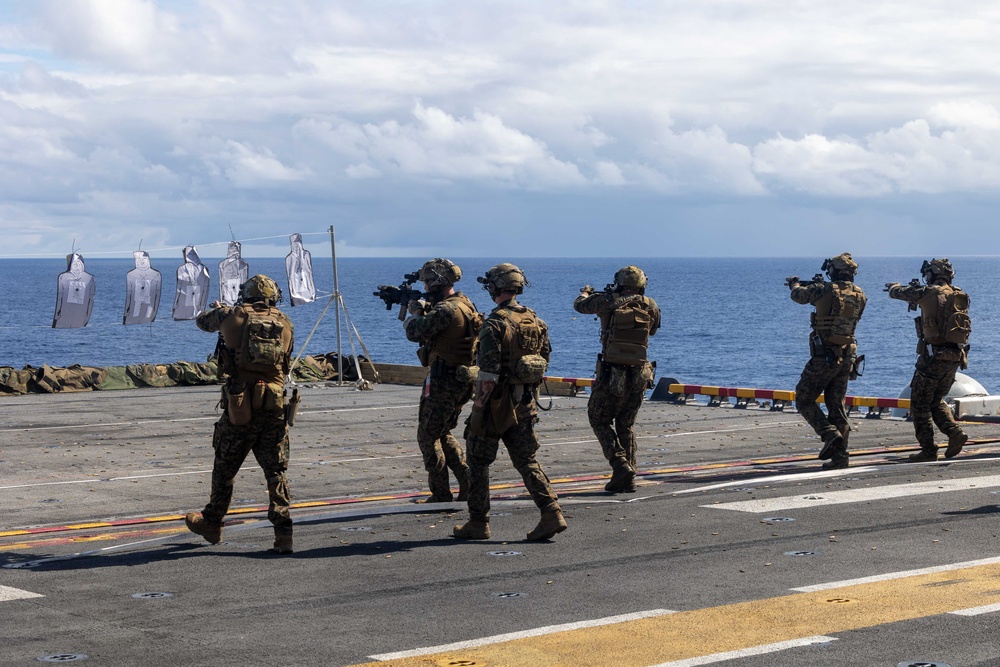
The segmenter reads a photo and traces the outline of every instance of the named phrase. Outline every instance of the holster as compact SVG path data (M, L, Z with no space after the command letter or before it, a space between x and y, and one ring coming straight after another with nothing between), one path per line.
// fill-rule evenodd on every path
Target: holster
M444 359L439 358L429 365L429 377L432 379L436 379L444 377L448 374L448 368Z
M290 427L294 426L298 408L301 401L301 398L297 388L293 388L291 398L286 397L284 412L285 420L286 424Z

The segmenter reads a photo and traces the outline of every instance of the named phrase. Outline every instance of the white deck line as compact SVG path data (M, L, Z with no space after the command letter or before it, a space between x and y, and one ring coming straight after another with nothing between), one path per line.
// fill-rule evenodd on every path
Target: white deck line
M541 627L527 630L449 644L391 653L373 655L368 658L377 661L385 661L408 658L437 653L448 652L533 637L542 636L559 632L602 626L672 614L677 612L671 610L655 609L647 611L638 612L591 620Z
M996 564L1000 563L1000 557L989 558L905 571L901 571L872 576L800 587L789 589L798 592L816 592L858 585L929 574L951 571L973 567Z
M713 654L659 664L652 667L692 667L748 657L768 654L790 649L835 641L835 637L821 636L813 636L806 638L792 640L721 653Z
M45 597L43 595L11 587L0 585L0 602L10 601L15 600Z
M1000 603L994 603L996 604L985 605L977 607L950 612L950 614L962 616L975 616L1000 611Z
M701 507L755 513L768 513L790 509L862 502L885 499L996 487L1000 485L1000 475L990 475L951 480L944 480L834 491L822 491L807 495L800 495L775 498L702 505Z

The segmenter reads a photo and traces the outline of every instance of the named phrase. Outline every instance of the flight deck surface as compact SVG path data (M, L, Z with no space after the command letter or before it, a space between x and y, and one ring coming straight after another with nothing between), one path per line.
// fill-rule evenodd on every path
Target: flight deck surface
M539 516L503 450L492 468L492 540L465 542L451 538L451 527L468 519L464 503L416 505L428 492L415 436L419 387L379 385L372 391L317 386L302 388L303 404L291 437L290 487L293 498L295 554L271 554L265 480L251 455L236 481L233 506L220 545L210 545L184 529L183 513L202 508L209 495L217 386L3 397L0 421L0 665L36 665L38 660L108 665L442 665L489 666L816 665L1000 665L1000 540L998 447L995 425L967 424L972 441L957 459L921 464L904 462L915 446L912 424L901 420L852 418L851 468L825 472L816 458L820 442L796 412L647 402L638 415L638 492L611 496L602 490L610 472L587 421L586 397L556 397L538 425L539 459L559 494L570 528L547 543L524 542Z

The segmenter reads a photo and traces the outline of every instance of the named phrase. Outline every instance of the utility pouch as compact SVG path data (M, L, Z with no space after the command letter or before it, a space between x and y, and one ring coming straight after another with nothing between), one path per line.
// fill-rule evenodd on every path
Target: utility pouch
M420 362L421 366L425 367L429 367L429 351L426 346L422 346L417 349L416 354L417 357Z
M290 427L294 426L298 408L301 401L297 388L293 388L291 398L286 397L284 410L285 420L286 424Z
M265 412L280 413L284 410L285 405L284 400L284 394L283 387L265 384L265 391L263 396L262 407Z
M267 386L263 381L257 381L252 388L251 404L253 410L261 410L264 406L264 402Z
M467 422L467 433L466 437L468 437L468 433L482 437L486 436L486 430L485 426L486 418L484 410L477 408L473 408Z
M517 383L529 384L533 384L541 381L547 369L547 363L543 356L535 354L529 354L521 357L517 362L513 370Z
M226 413L231 424L235 426L240 426L248 424L251 420L252 416L251 399L250 392L245 384L239 384L237 385L227 385L223 387L224 400L226 407Z
M477 366L472 366L458 365L455 369L455 376L457 381L463 383L470 383L476 380L479 370Z
M916 348L916 354L922 357L927 355L925 354L929 348L925 340L921 339L918 340Z
M605 372L605 364L603 360L603 356L600 354L598 354L597 359L595 370L595 379L594 386L598 385L602 382Z

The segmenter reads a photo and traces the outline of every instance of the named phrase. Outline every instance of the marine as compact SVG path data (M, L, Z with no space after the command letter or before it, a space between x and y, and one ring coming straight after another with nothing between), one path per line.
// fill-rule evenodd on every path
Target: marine
M453 529L454 536L461 539L487 539L491 537L490 526L489 467L495 460L502 439L514 466L521 475L527 490L541 513L540 522L526 535L529 541L547 540L568 527L547 475L535 458L540 445L533 429L538 419L537 397L539 384L546 370L551 351L547 325L534 311L518 303L516 298L529 283L520 269L509 262L494 266L478 278L496 305L485 321L478 338L475 401L465 429L470 481L468 501L470 521Z
M468 494L468 467L462 446L450 432L457 426L462 408L472 398L474 378L468 369L474 365L478 335L484 319L469 298L455 289L454 284L462 278L461 268L448 259L436 258L426 262L418 273L418 279L423 281L427 300L410 301L404 326L407 339L419 343L418 357L428 370L419 404L417 441L428 476L430 496L421 502L449 502L453 500L448 473L450 468L458 485L457 501L466 501Z
M847 468L849 464L848 444L850 428L845 405L848 382L859 375L858 366L863 357L857 358L856 327L863 314L867 300L863 290L853 283L859 266L848 252L824 260L821 270L827 273L829 280L818 274L810 281L802 283L796 275L786 279L792 301L801 304L814 306L815 312L811 315L810 356L796 387L796 407L824 443L818 457L825 462L822 467L827 470ZM821 393L827 408L826 415L816 403Z
M640 268L630 265L615 272L614 281L605 291L596 292L587 284L572 304L578 313L597 315L600 320L602 352L598 356L595 378L588 404L589 421L612 468L612 475L604 490L612 493L635 492L636 460L636 442L633 427L646 390L652 387L655 365L646 358L649 338L660 328L661 314L656 302L645 295L647 276Z
M226 377L222 390L222 415L215 425L213 440L214 457L210 500L202 511L187 513L185 520L188 529L213 544L220 542L225 518L232 499L234 479L251 451L265 474L269 498L268 517L273 526L275 536L273 550L282 554L293 553L292 520L289 515L290 497L286 476L289 454L289 442L284 383L289 372L294 344L293 323L277 307L282 295L276 283L265 275L259 274L248 279L241 287L239 300L234 306L228 306L216 301L210 309L197 316L196 323L202 331L219 333L218 355L221 373Z
M953 458L959 454L969 438L957 423L945 399L954 382L958 370L967 368L971 320L968 313L970 299L966 293L952 284L955 272L949 260L945 258L924 261L921 270L923 285L916 279L906 286L895 283L886 283L886 290L890 298L907 301L910 310L920 309L920 315L915 320L918 342L915 369L910 385L910 412L921 451L910 455L909 460L915 462L926 462L938 460L938 447L935 443L934 424L949 438L944 457Z

